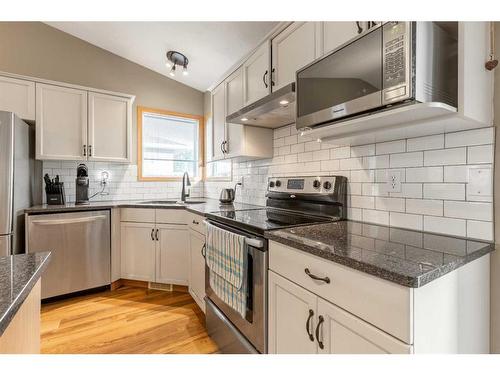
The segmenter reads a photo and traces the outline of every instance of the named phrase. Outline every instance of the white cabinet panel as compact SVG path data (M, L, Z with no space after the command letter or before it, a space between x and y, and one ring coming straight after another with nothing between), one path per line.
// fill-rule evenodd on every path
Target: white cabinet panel
M35 121L35 83L31 81L23 80L7 77L0 76L0 110L12 112L24 120Z
M212 138L213 146L213 151L212 160L219 160L224 158L224 154L222 150L223 144L225 140L225 128L226 124L225 120L226 116L226 110L225 106L226 102L225 95L225 86L222 82L212 93L212 122L213 134Z
M226 90L226 110L227 116L239 110L243 107L243 68L241 67L234 72L225 80Z
M89 129L88 148L89 160L119 162L130 162L131 154L131 125L132 109L131 100L127 98L99 93L89 92L88 96L89 106L89 118L88 131Z
M188 285L189 263L189 233L186 225L173 225L157 224L155 233L156 243L156 274L155 281L159 283L166 283L180 285Z
M294 22L272 40L272 54L273 80L274 84L272 89L275 91L288 84L295 81L295 72L311 62L320 55L317 50L316 45L317 26L316 22Z
M75 160L86 160L87 150L87 91L51 85L36 83L36 155L37 159Z
M334 21L336 22L322 22L323 36L323 54L325 55L332 51L344 43L358 35L358 27L354 21L345 22Z
M328 354L406 354L411 353L411 346L400 341L371 325L328 302L318 298L317 308L318 318L317 328L318 352Z
M316 296L302 288L269 270L269 353L276 354L316 354L317 351L315 339L309 337L309 333L313 335L316 319Z
M203 254L205 243L205 236L192 229L189 230L190 238L190 250L189 273L189 291L191 295L195 300L203 311L205 311L204 303L205 291L205 259Z
M269 94L271 90L270 79L270 47L269 42L265 42L244 62L243 67L244 104L245 106Z
M121 222L121 250L122 278L127 279L145 281L155 281L155 249L156 241L154 241L154 225L147 223L143 223Z

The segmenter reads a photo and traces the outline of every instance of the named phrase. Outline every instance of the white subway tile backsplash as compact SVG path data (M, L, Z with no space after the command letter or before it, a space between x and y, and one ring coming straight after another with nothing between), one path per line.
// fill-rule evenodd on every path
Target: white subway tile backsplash
M493 210L492 203L473 202L444 201L444 216L458 218L478 220L489 221L493 221Z
M352 220L396 226L485 239L493 236L492 223L493 219L491 198L472 193L472 186L467 174L471 167L493 168L493 128L469 131L357 146L338 145L333 142L318 142L310 137L298 135L294 125L289 125L274 131L275 156L271 159L233 163L233 182L205 182L200 190L205 196L217 198L222 187L232 187L235 182L245 178L245 184L237 194L237 201L265 205L266 182L268 176L336 174L345 176L348 180L348 217ZM137 194L143 197L147 194L155 194L164 188L153 185L135 186L131 192L132 184L136 184L137 169L124 168L120 179L124 185L113 185L127 196ZM401 177L401 193L387 192L387 173L397 170ZM49 169L66 169L65 162L55 161ZM493 182L486 179L481 189L492 190ZM167 188L174 197L178 189L175 185ZM72 169L76 169L76 162L70 162Z
M375 155L375 144L369 144L367 145L351 147L351 155L354 157Z
M455 219L443 217L433 216L424 216L424 230L426 231L451 235L462 236L466 237L466 221L462 219Z
M444 148L444 134L438 134L440 135L435 135L423 137L408 139L407 142L407 152L415 151L419 151L436 149L440 149Z
M485 240L489 241L493 240L493 222L477 221L471 220L467 220L467 237Z
M372 210L368 209L363 209L362 216L362 220L365 222L378 224L385 225L389 225L389 212L385 211Z
M378 210L390 211L403 212L405 211L405 199L401 198L391 198L379 197L375 197L375 208Z
M412 152L410 153L406 153L390 154L390 168L409 167L418 167L423 165L423 152Z
M351 151L350 147L338 147L340 148L331 149L330 154L332 159L342 159L349 158L351 155Z
M423 216L421 215L408 214L395 212L390 212L390 225L392 226L416 230L423 230Z
M423 196L427 199L435 199L458 200L465 200L465 184L443 183L431 183L427 184L424 184L424 192Z
M408 213L428 215L437 216L443 216L443 200L411 199L406 199L406 212Z
M386 142L376 144L376 153L377 155L384 154L399 153L407 151L406 150L406 140L400 140L396 141Z
M494 155L493 145L484 145L482 146L478 146L468 147L467 154L467 162L470 164L482 164L486 163L490 164L493 163L493 159Z
M487 128L477 129L468 131L449 133L445 135L445 148L476 145L489 144L494 144L494 127L489 127Z
M359 196L353 196L355 195L351 196L351 207L356 208L361 208L374 209L375 207L375 198L373 197Z
M443 167L424 167L420 168L406 168L406 182L443 182Z
M454 149L433 150L424 152L424 165L427 166L454 165L466 164L466 148L452 148Z

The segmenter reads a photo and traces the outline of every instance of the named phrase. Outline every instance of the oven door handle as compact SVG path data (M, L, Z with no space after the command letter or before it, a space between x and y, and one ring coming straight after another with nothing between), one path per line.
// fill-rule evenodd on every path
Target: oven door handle
M258 238L254 238L248 237L245 236L245 243L249 246L256 248L263 248L264 246L264 241ZM232 232L229 230L227 230L223 228L221 228L216 225L205 220L204 219L204 223L205 225L209 224L213 226L217 227L222 230L229 232Z

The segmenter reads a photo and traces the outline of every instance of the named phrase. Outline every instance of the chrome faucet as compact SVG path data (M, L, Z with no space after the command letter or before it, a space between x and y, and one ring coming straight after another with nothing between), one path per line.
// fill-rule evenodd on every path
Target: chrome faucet
M187 194L186 191L186 186L191 186L191 184L189 178L188 172L184 172L182 179L182 183L181 200L182 202L186 202L186 198L190 196L189 191Z

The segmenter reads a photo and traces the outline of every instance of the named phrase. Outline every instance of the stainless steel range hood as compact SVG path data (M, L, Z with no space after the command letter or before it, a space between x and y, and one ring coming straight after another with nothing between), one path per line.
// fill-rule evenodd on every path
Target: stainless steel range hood
M291 83L257 101L226 117L226 122L231 123L255 126L269 128L275 128L294 123L296 118L295 107L295 83Z

